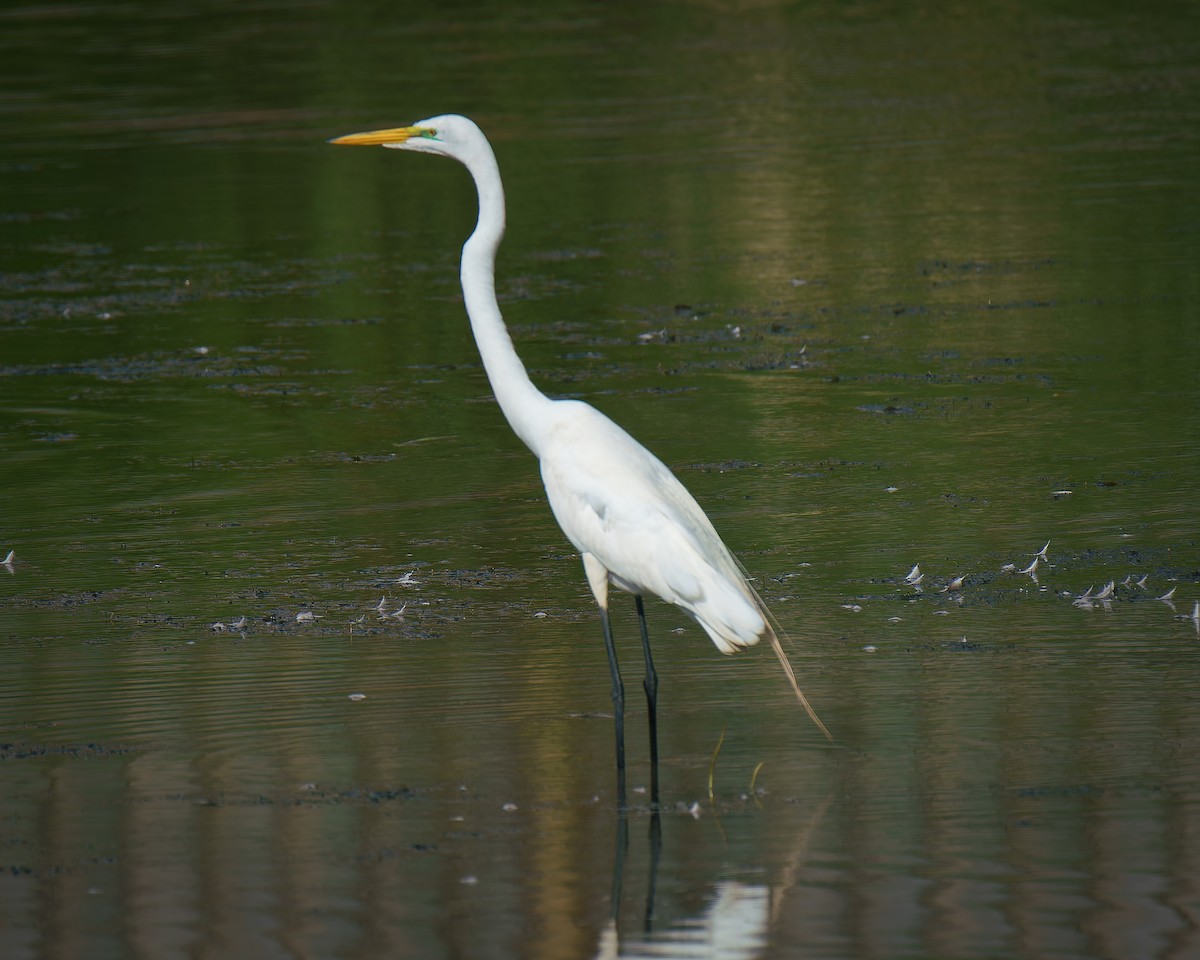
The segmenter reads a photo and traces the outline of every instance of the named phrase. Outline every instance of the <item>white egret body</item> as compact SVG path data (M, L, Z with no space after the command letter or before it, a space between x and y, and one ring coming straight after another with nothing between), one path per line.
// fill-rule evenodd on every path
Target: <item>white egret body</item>
M800 690L766 608L694 498L664 464L611 419L582 401L549 399L534 386L508 335L495 295L494 262L505 228L505 200L499 170L491 145L475 123L464 117L446 114L410 126L348 135L330 141L339 145L371 145L443 155L460 161L473 177L479 196L479 221L462 250L461 282L471 327L494 395L511 428L538 458L550 506L562 530L581 555L589 584L599 606L613 678L620 791L623 799L623 692L607 613L609 585L635 595L648 671L645 686L650 710L654 797L657 802L656 683L641 598L650 593L684 609L701 625L721 652L729 654L768 637L802 706L826 736L831 736Z

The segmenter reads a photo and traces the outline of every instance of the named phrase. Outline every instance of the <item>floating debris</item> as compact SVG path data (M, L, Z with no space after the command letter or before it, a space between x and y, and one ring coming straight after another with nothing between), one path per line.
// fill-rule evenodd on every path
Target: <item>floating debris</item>
M1173 619L1184 621L1188 621L1192 623L1198 634L1200 634L1200 601L1195 601L1191 613L1177 614Z
M302 623L311 623L321 618L310 611L302 611L296 614L295 621Z
M848 604L842 604L841 607L856 613L861 612L862 608L859 604L850 603Z
M389 613L386 608L386 595L380 601L373 609L378 613L381 620L392 619L401 620L408 604L403 604L396 610Z
M358 702L366 699L366 694L359 692L353 692L348 695L348 699L355 702Z

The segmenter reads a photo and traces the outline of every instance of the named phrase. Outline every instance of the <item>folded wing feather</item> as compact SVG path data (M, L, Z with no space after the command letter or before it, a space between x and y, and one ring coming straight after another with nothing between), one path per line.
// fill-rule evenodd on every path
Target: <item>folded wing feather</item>
M581 553L590 553L608 569L613 585L630 592L652 594L683 608L701 624L720 650L728 654L759 641L768 625L741 571L699 505L667 467L607 417L587 405L573 401L561 401L566 413L541 459L541 469L550 504L563 531Z

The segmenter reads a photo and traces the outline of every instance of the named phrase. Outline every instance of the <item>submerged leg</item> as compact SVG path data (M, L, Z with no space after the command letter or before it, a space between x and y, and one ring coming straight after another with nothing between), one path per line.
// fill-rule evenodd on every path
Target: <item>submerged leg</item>
M651 774L651 802L657 806L659 802L658 756L656 702L657 698L658 680L652 657L642 597L635 594L635 603L640 629L645 659L646 672L643 685L647 699L650 746Z
M628 810L623 804L618 810L616 840L611 894L610 917L613 935L615 936L622 896L623 882L623 871L629 844L628 835ZM613 944L613 956L616 956L616 944Z
M625 762L623 723L624 703L624 687L621 677L607 610L601 606L600 612L612 682L612 690L611 694L614 711L618 803L622 808L626 806Z
M655 915L655 899L658 867L661 855L662 841L660 814L657 807L652 811L649 829L650 849L646 904L643 928L645 934L652 934Z

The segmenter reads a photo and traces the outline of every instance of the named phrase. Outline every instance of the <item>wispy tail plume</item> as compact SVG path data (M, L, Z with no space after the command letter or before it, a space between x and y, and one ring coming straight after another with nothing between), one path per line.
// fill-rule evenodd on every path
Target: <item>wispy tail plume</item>
M753 596L766 623L766 633L772 648L780 663L799 702L811 720L831 743L833 738L829 730L819 717L805 695L799 687L794 671L780 641L780 630L774 616L751 584L748 581L746 585Z
M799 702L811 720L831 743L834 739L826 726L819 717L807 698L799 687L793 668L782 646L780 639L781 630L774 616L754 587L746 570L738 560L730 556L741 575L746 588L762 615L766 625L766 634L775 653Z
M829 741L834 741L831 733L816 713L806 696L800 689L793 669L774 628L768 619L768 635L772 648L780 662L797 698L811 720L816 725Z

